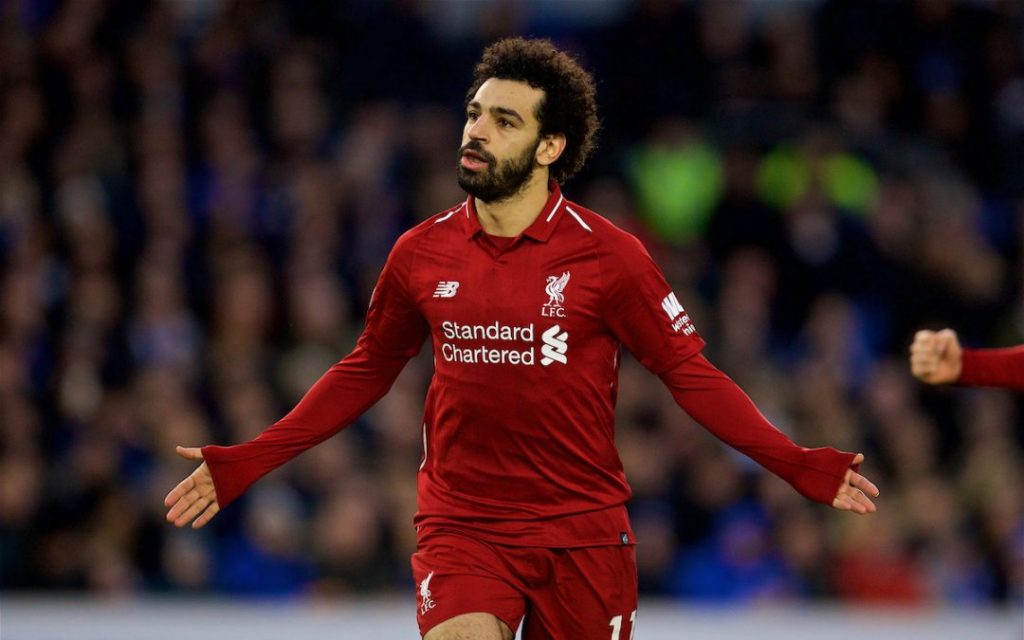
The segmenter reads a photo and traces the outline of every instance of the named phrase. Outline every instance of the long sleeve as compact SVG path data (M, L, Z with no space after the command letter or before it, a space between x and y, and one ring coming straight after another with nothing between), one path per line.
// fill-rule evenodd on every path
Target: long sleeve
M739 450L788 482L805 497L826 504L831 504L856 455L829 448L809 449L797 446L760 413L746 394L728 377L708 362L700 353L704 345L689 317L646 250L636 240L631 244L620 248L615 259L605 260L608 297L605 316L613 333L646 367L662 379L681 408L722 441Z
M311 388L292 411L249 442L232 446L206 446L201 450L213 478L219 505L223 508L235 500L262 476L345 428L386 394L409 359L419 352L430 330L407 294L404 283L410 268L410 259L401 239L385 266L371 300L364 330L353 352L331 367Z
M839 451L830 447L811 449L800 447L772 425L758 410L746 394L729 378L714 366L702 355L698 354L660 376L681 408L720 440L748 456L789 483L802 495L817 502L831 505L856 454Z
M389 358L375 357L364 348L358 346L351 354L331 367L311 388L290 412L251 441L233 446L206 446L201 450L213 477L218 503L222 508L234 501L261 477L346 427L385 395L409 359L400 357Z
M962 371L956 383L965 386L1003 387L1024 392L1024 345L1014 347L993 349L962 349Z

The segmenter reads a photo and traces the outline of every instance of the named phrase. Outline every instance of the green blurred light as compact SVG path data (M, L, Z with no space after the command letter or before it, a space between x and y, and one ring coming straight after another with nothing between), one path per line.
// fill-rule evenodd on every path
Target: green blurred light
M817 175L807 154L789 145L781 145L764 156L758 169L757 186L759 197L766 203L783 210L795 205L802 199L815 181L821 186L823 192L834 205L845 210L862 215L875 199L878 189L877 174L868 162L852 154L846 153L835 153L827 155L820 164Z
M703 234L711 216L724 191L724 177L721 159L716 149L702 142L693 142L680 147L649 145L635 152L629 160L627 171L636 194L641 213L650 227L664 239L678 243L685 243Z

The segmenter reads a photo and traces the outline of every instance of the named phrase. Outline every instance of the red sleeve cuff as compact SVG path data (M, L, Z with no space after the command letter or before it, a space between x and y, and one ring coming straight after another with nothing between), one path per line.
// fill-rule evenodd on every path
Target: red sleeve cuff
M223 509L236 500L257 478L249 480L243 476L239 469L229 473L225 467L231 462L231 451L237 447L229 447L210 445L201 448L204 460L210 471L216 493L216 497L219 507Z
M856 454L837 450L829 447L814 449L806 449L804 467L792 480L792 484L797 491L809 499L826 505L831 506L841 486L845 480L847 471L851 468L855 471L859 471L859 465L853 465Z

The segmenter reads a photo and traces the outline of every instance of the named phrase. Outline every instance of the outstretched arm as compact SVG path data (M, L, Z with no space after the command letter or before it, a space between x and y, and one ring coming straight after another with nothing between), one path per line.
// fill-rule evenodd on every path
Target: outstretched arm
M369 354L364 347L358 345L355 351L327 371L287 415L248 443L232 446L204 446L201 453L209 467L222 508L227 506L243 493L257 480L301 453L334 435L354 421L386 394L408 360L408 356L386 358Z
M177 447L178 454L187 459L202 461L198 468L168 494L164 505L170 508L166 518L180 527L197 516L193 528L203 526L221 509L233 502L261 477L343 429L374 404L388 391L407 361L408 357L384 358L370 356L362 347L358 347L353 353L327 371L313 386L291 412L251 441L233 446Z
M841 509L863 514L876 511L871 498L878 495L878 489L857 471L863 456L830 448L810 449L799 447L769 422L735 383L705 359L701 353L704 344L689 316L648 254L636 239L619 243L615 255L602 261L603 272L607 279L607 297L604 316L611 331L647 368L661 377L681 407L718 438L747 455L788 482L805 497Z
M772 425L756 408L747 395L727 376L698 354L661 375L680 407L722 441L745 454L792 485L798 492L810 499L836 508L862 514L873 513L876 508L871 498L879 496L879 489L858 471L864 455L842 452L829 447L813 449L800 447Z
M207 446L200 449L178 447L178 455L203 462L193 473L168 494L164 504L169 508L168 519L180 527L196 517L193 527L203 526L221 509L225 508L262 476L343 429L374 404L387 392L409 359L419 352L430 330L407 291L411 257L403 238L399 240L381 275L371 300L364 330L353 352L329 369L313 386L291 412L251 441L233 446Z

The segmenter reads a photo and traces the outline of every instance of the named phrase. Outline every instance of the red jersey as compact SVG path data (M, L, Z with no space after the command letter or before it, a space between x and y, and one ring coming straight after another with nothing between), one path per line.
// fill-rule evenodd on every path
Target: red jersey
M1024 392L1024 345L1020 346L995 349L962 349L962 369L957 384L967 386L1003 387Z
M669 386L678 403L706 428L792 483L804 495L830 505L854 456L831 449L803 450L770 425L735 384L699 355L704 344L687 313L640 242L595 213L566 200L553 182L549 199L536 221L512 242L496 242L481 230L472 198L418 225L398 239L373 293L364 331L354 352L330 369L292 412L253 441L233 447L204 447L222 508L262 475L342 428L384 395L408 359L417 354L428 336L433 346L435 372L427 395L423 426L424 455L418 478L417 527L442 527L467 531L489 541L526 546L571 547L633 542L624 506L631 494L613 440L620 344Z

